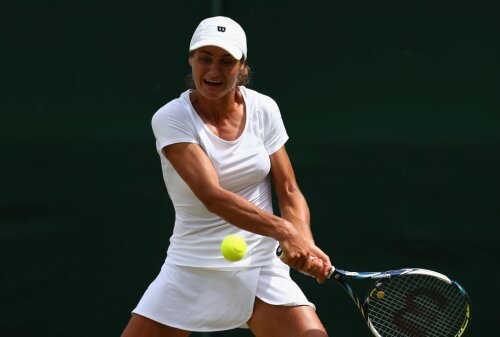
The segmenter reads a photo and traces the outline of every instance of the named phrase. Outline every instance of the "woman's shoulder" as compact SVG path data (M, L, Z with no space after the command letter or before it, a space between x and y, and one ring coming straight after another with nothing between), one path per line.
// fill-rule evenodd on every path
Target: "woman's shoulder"
M273 109L277 108L277 104L275 100L271 97L255 90L244 87L241 87L242 92L246 97L248 102L253 105L260 110L266 110Z
M183 92L179 97L172 100L168 102L161 107L156 111L152 117L153 121L168 118L184 118L188 115L189 111L186 105L186 99L189 99L189 96L188 92Z

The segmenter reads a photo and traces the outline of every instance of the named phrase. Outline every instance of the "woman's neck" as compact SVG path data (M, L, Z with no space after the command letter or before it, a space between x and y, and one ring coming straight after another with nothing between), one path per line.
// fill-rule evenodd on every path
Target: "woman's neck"
M236 89L219 99L214 100L208 99L195 90L191 93L190 98L193 106L202 119L216 125L222 120L230 117L241 110L241 106L243 103L243 98L240 92Z

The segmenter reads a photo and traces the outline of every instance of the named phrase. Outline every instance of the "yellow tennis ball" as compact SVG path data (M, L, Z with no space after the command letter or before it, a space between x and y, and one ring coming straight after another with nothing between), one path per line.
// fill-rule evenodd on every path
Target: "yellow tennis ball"
M226 236L223 240L221 244L221 252L224 258L229 261L234 262L240 260L245 256L247 249L247 245L244 239L238 235L233 234Z

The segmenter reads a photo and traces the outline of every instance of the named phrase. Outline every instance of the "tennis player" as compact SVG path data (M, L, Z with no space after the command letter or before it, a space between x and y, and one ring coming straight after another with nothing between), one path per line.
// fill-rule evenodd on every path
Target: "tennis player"
M246 35L241 26L230 18L218 16L205 19L198 25L191 39L189 59L194 86L158 110L151 120L165 183L176 213L175 222L165 262L157 277L145 291L121 337L148 337L187 336L193 331L217 331L246 327L259 337L328 336L316 313L315 309L289 274L290 266L314 277L322 284L331 267L329 257L315 245L309 224L310 218L307 203L297 184L293 169L285 148L288 138L278 106L273 99L246 87L249 75ZM244 258L236 262L228 262L221 256L220 243L227 234L240 234L248 243L248 252ZM272 185L279 201L280 217L272 213ZM274 252L279 242L284 252L283 261L277 258Z

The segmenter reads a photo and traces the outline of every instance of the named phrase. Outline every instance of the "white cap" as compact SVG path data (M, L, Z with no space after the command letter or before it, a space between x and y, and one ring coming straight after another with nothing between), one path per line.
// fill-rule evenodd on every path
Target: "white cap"
M190 44L190 51L206 46L216 46L228 51L236 60L246 59L247 55L247 48L245 32L239 24L230 18L221 16L217 16L215 17L207 18L200 22L193 35Z

